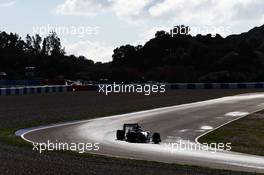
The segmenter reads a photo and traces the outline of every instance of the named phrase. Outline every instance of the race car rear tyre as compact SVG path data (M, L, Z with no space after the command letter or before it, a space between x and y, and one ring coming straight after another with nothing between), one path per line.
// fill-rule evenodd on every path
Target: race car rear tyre
M153 143L157 144L161 142L160 134L158 133L153 133L152 139Z
M124 140L125 136L125 134L123 130L117 130L116 135L117 140Z

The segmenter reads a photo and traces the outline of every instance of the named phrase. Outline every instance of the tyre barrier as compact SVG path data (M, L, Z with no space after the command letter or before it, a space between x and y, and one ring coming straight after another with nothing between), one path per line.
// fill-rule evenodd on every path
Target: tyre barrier
M174 83L170 84L170 83L165 84L166 88L166 90L171 90L190 89L260 89L264 88L264 82L252 82L248 83ZM98 91L99 87L98 83L93 85L86 85L82 86L82 85L77 86L73 86L73 91Z
M264 88L264 82L254 82L250 83L180 83L170 84L166 84L166 89L169 90L186 89L260 89Z
M51 93L68 92L72 92L72 86L58 85L56 86L42 86L26 87L22 87L4 88L0 88L0 96L18 95L22 95L39 94Z
M97 91L99 87L98 85L73 85L72 87L72 91L75 91L73 92L78 91Z
M0 96L19 95L41 94L49 93L68 92L90 91L98 91L99 87L100 86L96 84L94 85L63 85L44 86L24 87L0 88ZM264 82L257 82L255 83L182 83L166 84L166 90L171 90L190 89L260 89L264 88Z

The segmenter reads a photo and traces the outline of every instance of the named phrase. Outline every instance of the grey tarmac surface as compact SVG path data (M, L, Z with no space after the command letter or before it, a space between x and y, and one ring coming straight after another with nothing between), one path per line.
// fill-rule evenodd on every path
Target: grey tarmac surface
M49 141L55 143L99 143L100 147L99 151L93 151L95 153L119 157L147 160L170 163L176 163L194 165L231 170L247 171L264 173L264 157L249 155L238 153L222 151L214 152L200 149L194 150L172 150L168 145L172 142L168 138L175 138L174 142L185 142L189 141L194 144L198 137L222 125L247 115L258 110L264 109L264 93L255 93L249 94L226 97L200 102L174 106L120 115L84 121L62 125L40 128L28 131L21 136L28 141L41 143ZM162 143L158 145L152 144L134 144L115 140L115 133L117 129L121 129L124 123L135 123L139 123L144 128L151 131L160 132L162 137Z

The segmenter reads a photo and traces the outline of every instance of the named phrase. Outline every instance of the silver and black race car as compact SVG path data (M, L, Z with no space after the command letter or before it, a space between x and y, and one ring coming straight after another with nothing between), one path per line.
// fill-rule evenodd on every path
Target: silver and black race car
M151 141L156 144L160 143L161 142L161 138L159 133L153 133L152 135L150 131L146 131L142 129L139 125L140 124L134 123L136 124L124 124L123 126L123 130L117 130L116 132L116 136L117 140L122 140L133 143L150 143Z

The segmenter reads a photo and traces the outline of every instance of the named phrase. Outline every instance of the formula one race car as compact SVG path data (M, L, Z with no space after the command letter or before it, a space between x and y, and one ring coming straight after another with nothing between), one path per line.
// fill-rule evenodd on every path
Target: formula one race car
M137 124L124 124L123 126L123 130L117 130L116 135L117 140L122 140L133 143L150 143L152 139L153 144L154 143L157 144L161 142L160 134L158 133L154 133L151 135L150 131L146 131L142 129L139 125L139 124L135 123Z

